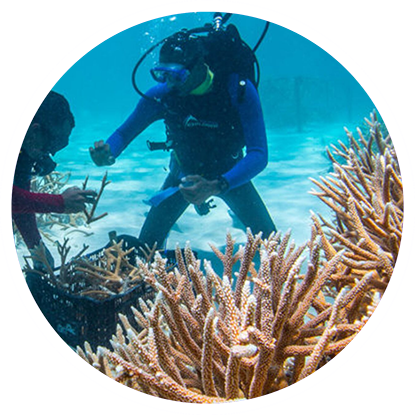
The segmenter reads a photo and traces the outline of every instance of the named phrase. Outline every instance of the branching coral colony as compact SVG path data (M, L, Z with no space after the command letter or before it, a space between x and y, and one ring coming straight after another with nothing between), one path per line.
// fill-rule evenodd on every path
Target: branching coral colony
M350 143L329 153L335 168L334 174L315 183L320 189L317 195L334 210L336 220L330 222L313 214L311 238L305 245L297 247L290 243L290 233L272 235L265 240L248 232L246 245L236 250L232 239L228 234L225 253L213 248L223 263L223 275L218 275L207 260L201 270L201 262L195 258L188 245L183 253L177 248L177 267L168 270L165 260L157 255L152 263L139 262L138 267L146 282L154 288L157 294L153 302L140 301L140 311L134 309L135 323L120 315L121 323L111 342L113 351L100 346L95 353L87 343L84 349L78 348L78 353L97 369L127 386L158 397L185 402L210 403L253 398L279 390L304 378L326 363L353 340L375 308L390 279L399 248L403 216L403 192L396 155L389 137L382 136L376 116L372 114L370 122L370 136L366 139L359 131L359 140L347 131ZM253 258L259 251L260 265L255 265ZM232 276L233 267L238 267L238 271Z
M143 278L138 268L132 264L135 256L131 254L134 248L123 250L121 241L87 256L81 256L89 248L86 244L71 260L67 261L68 255L71 249L69 245L69 239L65 238L63 244L57 243L57 250L60 257L61 265L58 270L52 269L48 262L44 249L40 246L31 257L25 257L25 272L40 275L47 279L50 284L64 292L101 300L120 294L124 294L137 285L142 284ZM37 270L32 267L29 259L34 259L44 264L45 270Z

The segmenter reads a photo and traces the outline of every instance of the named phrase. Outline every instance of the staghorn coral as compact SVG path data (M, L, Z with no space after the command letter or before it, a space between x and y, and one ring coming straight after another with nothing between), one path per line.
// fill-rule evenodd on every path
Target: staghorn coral
M89 210L86 208L83 213L84 213L86 219L85 220L86 224L88 225L108 215L108 213L106 212L95 217L95 210L106 186L112 182L108 180L107 181L108 173L109 172L106 172L103 177L101 181L101 185L96 197L95 201L92 206ZM87 176L84 181L82 185L82 189L85 190L87 189L87 185L89 178L89 176Z
M135 265L135 260L134 247L127 250L122 249L123 241L113 244L94 255L87 258L81 257L70 263L70 267L65 269L67 284L78 287L80 295L100 299L127 292L138 284L142 284L143 278L141 271Z
M67 258L71 248L68 244L69 239L65 238L63 244L57 243L57 248L60 258L61 266L55 270L49 264L43 247L39 246L31 256L25 257L25 272L39 274L55 287L67 293L83 296L100 300L116 295L126 293L137 285L143 285L143 276L141 271L136 265L136 255L135 248L124 249L122 240L87 256L81 256L88 248L87 244L68 262ZM35 259L45 265L45 272L33 268L27 259ZM148 254L150 259L153 254L151 250ZM149 294L152 290L147 290Z
M356 278L360 278L368 271L374 271L374 281L381 290L385 290L391 277L398 254L402 234L403 218L403 189L397 157L389 136L382 133L382 126L373 112L370 120L365 119L369 127L369 136L365 138L358 128L359 141L346 129L349 140L349 147L340 142L341 149L334 147L334 154L343 161L337 161L332 153L328 151L329 157L333 161L334 173L327 178L320 177L320 182L310 179L319 187L319 191L312 191L325 203L331 207L336 217L335 223L330 223L323 218L312 215L316 231L324 241L325 253L330 258L340 249L346 249L343 260L344 266L341 272L333 278L337 281L337 289L344 283L352 282Z
M334 174L315 183L321 190L316 195L332 208L336 218L334 223L312 214L311 239L299 248L290 242L290 233L272 235L266 240L247 232L247 243L236 251L233 239L228 234L225 252L212 248L223 264L223 275L218 275L207 260L203 265L194 256L188 245L183 252L176 250L177 266L170 270L159 254L151 264L141 262L137 265L146 282L152 286L157 294L154 301L140 301L140 311L134 308L135 322L120 314L121 323L111 341L113 351L100 346L95 353L86 342L84 349L78 347L78 354L103 373L132 388L158 397L187 402L212 403L255 398L284 388L308 376L335 356L353 340L375 309L390 279L399 249L403 215L402 185L395 153L389 138L382 135L376 117L372 113L368 140L359 132L359 142L347 131L351 147L344 146L329 155L334 165ZM371 149L376 144L378 151Z
M308 253L308 266L304 275L300 271L306 246L297 247L289 243L289 234L284 235L279 244L280 235L273 235L266 241L248 232L248 239L244 248L233 253L234 241L228 236L226 251L220 255L225 267L230 263L239 263L236 281L233 285L228 275L217 275L207 260L204 264L205 272L201 271L201 262L195 258L189 246L184 249L184 258L177 248L178 267L167 272L165 260L158 254L152 264L138 264L146 281L157 293L154 303L140 304L142 312L135 310L135 324L122 317L124 332L120 328L112 340L113 352L101 347L95 355L87 345L85 353L78 347L78 353L97 368L118 381L136 389L159 397L181 401L205 403L256 397L278 390L301 379L314 371L346 346L363 326L362 315L358 315L350 322L347 309L357 296L369 286L372 276L370 272L350 290L344 288L333 303L322 294L325 282L340 268L343 251L322 265L320 260L321 242L317 237ZM256 252L260 253L260 263L257 267L250 261Z

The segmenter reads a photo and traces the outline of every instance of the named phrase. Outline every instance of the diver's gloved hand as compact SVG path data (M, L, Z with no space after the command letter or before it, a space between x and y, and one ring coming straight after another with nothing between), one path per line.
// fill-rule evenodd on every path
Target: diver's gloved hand
M82 190L75 186L67 189L61 194L64 200L64 213L75 213L83 211L86 203L91 203L91 204L95 203L95 199L97 195L96 191L90 190Z
M55 265L54 259L52 255L49 250L41 240L38 245L33 248L29 249L29 250L33 264L34 269L43 273L47 273L54 269Z
M197 175L189 175L181 179L181 183L179 186L180 191L185 199L190 203L197 205L200 205L206 201L209 197L219 195L221 192L220 186L218 180L207 180L201 176Z
M115 163L115 159L111 152L109 144L104 143L104 140L94 142L94 147L89 148L91 158L97 166L102 166L111 165Z

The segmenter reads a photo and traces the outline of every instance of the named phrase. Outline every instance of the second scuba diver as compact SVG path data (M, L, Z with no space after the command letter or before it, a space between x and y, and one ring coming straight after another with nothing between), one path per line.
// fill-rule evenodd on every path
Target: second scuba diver
M40 193L31 190L32 178L36 176L45 176L51 173L55 169L56 164L51 157L68 145L70 135L75 125L75 121L68 102L64 96L51 90L38 109L26 133L17 161L14 178L12 200L12 218L32 256L33 265L35 269L45 271L45 264L33 257L39 248L44 250L45 257L50 266L54 269L54 258L43 242L37 226L36 213L71 213L82 212L85 208L85 203L95 203L96 192L92 190L83 190L76 187L70 187L60 194Z
M245 227L249 227L254 234L261 232L265 238L276 229L268 210L251 181L257 175L266 167L268 160L267 138L259 96L255 87L249 79L244 79L235 71L213 70L206 63L206 51L200 37L180 32L167 38L160 50L159 64L151 70L152 76L158 83L148 91L128 118L106 141L98 140L90 150L91 159L99 166L111 165L135 137L157 120L163 119L166 126L167 143L171 149L170 170L160 192L151 199L151 207L139 236L139 244L162 247L170 230L189 205L202 206L214 195L223 199Z

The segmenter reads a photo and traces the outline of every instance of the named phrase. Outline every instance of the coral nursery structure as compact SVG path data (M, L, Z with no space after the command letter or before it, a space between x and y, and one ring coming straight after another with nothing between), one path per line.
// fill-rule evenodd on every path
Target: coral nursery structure
M57 248L60 258L61 266L56 270L50 267L44 250L41 245L30 257L25 257L25 272L31 274L37 274L43 277L54 287L65 293L101 300L117 295L126 293L137 285L142 285L143 279L139 269L134 264L135 260L134 247L126 250L122 247L123 241L115 243L86 256L81 256L88 248L87 244L67 263L67 258L71 248L68 244L69 239L65 239L63 244L57 243ZM44 263L45 270L37 270L32 267L29 258Z
M140 301L140 311L134 308L135 322L120 314L121 323L111 340L112 350L101 346L94 352L87 343L77 351L83 358L99 370L127 386L158 397L185 402L211 403L254 398L282 389L306 377L325 364L347 346L362 328L372 313L389 282L399 249L403 217L403 194L398 163L390 138L381 133L380 124L373 113L368 123L370 128L369 137L364 137L360 130L358 140L348 131L349 146L342 144L329 153L334 165L334 174L314 182L320 189L313 192L332 208L335 217L328 219L312 214L311 239L301 247L290 243L290 233L271 235L267 240L247 232L246 244L238 248L228 234L224 252L211 247L223 263L223 271L219 274L208 261L202 262L194 256L189 246L176 252L177 265L172 269L158 253L153 262L138 262L137 271L156 292L154 300Z

